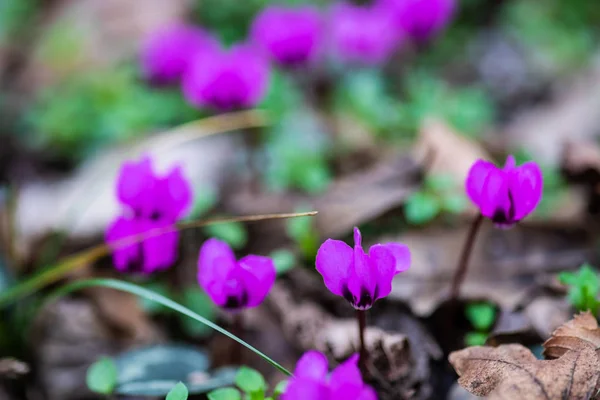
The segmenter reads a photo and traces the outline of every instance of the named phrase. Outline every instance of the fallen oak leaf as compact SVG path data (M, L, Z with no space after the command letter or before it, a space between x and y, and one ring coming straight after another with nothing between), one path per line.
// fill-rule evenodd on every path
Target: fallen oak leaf
M554 331L551 338L544 344L546 353L551 354L558 358L547 360L539 360L524 346L517 344L504 345L497 347L479 346L467 348L450 354L449 360L460 377L458 383L473 394L481 396L489 396L492 400L513 399L591 399L597 397L600 381L600 358L596 351L600 342L600 330L594 317L588 313L581 313Z

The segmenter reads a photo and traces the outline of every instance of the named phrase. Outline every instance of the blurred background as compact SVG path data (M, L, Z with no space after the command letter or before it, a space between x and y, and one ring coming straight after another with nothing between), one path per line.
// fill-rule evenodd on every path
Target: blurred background
M379 384L380 398L463 398L443 354L462 346L465 332L475 329L467 316L450 339L437 329L446 289L466 230L476 211L464 194L463 182L470 165L480 157L502 164L509 153L520 162L533 159L542 166L545 183L543 200L533 216L511 232L484 229L463 294L465 301L485 301L495 313L483 339L494 330L517 330L535 346L568 317L572 310L553 275L597 258L596 214L600 211L600 52L600 5L584 0L501 0L411 1L418 4L391 22L380 9L403 1L356 1L350 6L373 13L354 15L339 4L323 0L0 0L0 215L2 226L0 257L0 294L43 271L53 271L31 294L2 309L0 333L0 399L99 399L86 386L86 368L104 354L118 357L120 396L165 395L164 387L147 393L135 383L183 380L200 399L207 390L231 383L231 374L215 369L225 364L229 342L203 326L125 293L92 288L39 309L48 287L86 277L122 277L167 295L226 327L230 321L212 305L195 281L198 248L208 236L224 239L240 254L272 255L281 274L280 286L265 304L248 315L248 341L291 369L305 346L289 317L303 299L317 301L323 314L308 313L306 318L348 318L350 311L326 292L314 270L315 252L324 238L350 239L353 226L360 226L368 243L398 240L412 247L414 268L398 277L391 295L373 315L373 324L407 336L409 343L385 369L392 388ZM145 277L117 274L109 256L64 267L61 258L102 242L108 224L120 212L114 188L121 163L151 154L160 172L180 164L194 191L193 207L186 219L281 212L320 211L317 217L274 222L230 223L181 231L178 263L168 271ZM158 39L166 27L184 23L201 29L223 49L246 43L260 60L233 58L215 66L200 59L197 73L166 82L155 79L148 57L161 59L163 53L147 56L157 39L167 51L187 52L187 47ZM278 35L286 35L286 23L265 22L267 33L254 33L257 16L273 5L314 7L319 16L318 34L311 38L311 59L294 64L277 57L277 46L294 46L293 39L277 42ZM262 360L248 354L246 361L273 382L283 377ZM223 83L228 88L211 98L204 90ZM396 27L402 17L414 22L416 29ZM230 106L222 107L221 99L234 100Z

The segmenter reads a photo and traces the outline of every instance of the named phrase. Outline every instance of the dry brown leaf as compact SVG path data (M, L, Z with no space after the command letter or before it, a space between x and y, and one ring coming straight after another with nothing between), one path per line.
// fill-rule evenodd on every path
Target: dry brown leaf
M540 399L591 399L597 394L600 375L600 359L596 351L600 336L597 323L590 313L579 315L556 330L551 338L545 344L546 349L560 356L552 360L538 360L529 349L519 344L502 345L496 348L490 347L470 347L450 354L449 360L459 375L459 384L472 393L481 396L489 396L493 400Z

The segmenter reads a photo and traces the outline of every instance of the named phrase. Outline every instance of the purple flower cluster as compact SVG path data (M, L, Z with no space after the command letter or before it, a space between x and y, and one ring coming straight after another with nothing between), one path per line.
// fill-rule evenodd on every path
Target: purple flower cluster
M254 19L247 42L235 44L231 49L223 49L216 38L201 28L192 25L178 24L167 26L153 33L145 42L141 54L141 66L144 76L156 83L172 83L181 80L186 99L194 106L211 108L220 111L251 107L259 103L266 91L270 75L269 59L281 67L294 68L308 66L328 56L346 63L369 65L379 64L383 62L408 39L418 43L428 41L442 30L452 18L455 10L455 0L378 0L371 6L358 6L345 2L336 3L325 13L311 6L289 7L276 5L266 7Z
M178 231L155 234L150 232L167 228L176 223L185 213L192 201L192 191L180 168L176 167L164 176L159 176L154 173L151 159L147 156L138 162L125 162L121 168L117 183L117 196L123 208L122 213L109 226L106 233L106 242L114 247L113 258L116 269L122 272L133 272L149 274L172 266L177 259ZM145 233L149 238L133 243L128 243L126 238Z

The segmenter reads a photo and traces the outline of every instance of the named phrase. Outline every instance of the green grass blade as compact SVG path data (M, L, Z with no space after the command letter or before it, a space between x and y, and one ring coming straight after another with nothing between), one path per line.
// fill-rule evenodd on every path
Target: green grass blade
M260 351L231 333L224 329L176 302L164 296L134 284L123 281L111 279L90 279L73 282L58 289L49 296L48 301L56 300L57 298L79 290L91 287L106 287L130 293L148 300L156 302L206 325L224 335L244 346L258 355L285 374L289 376L293 375L288 370L272 359Z

